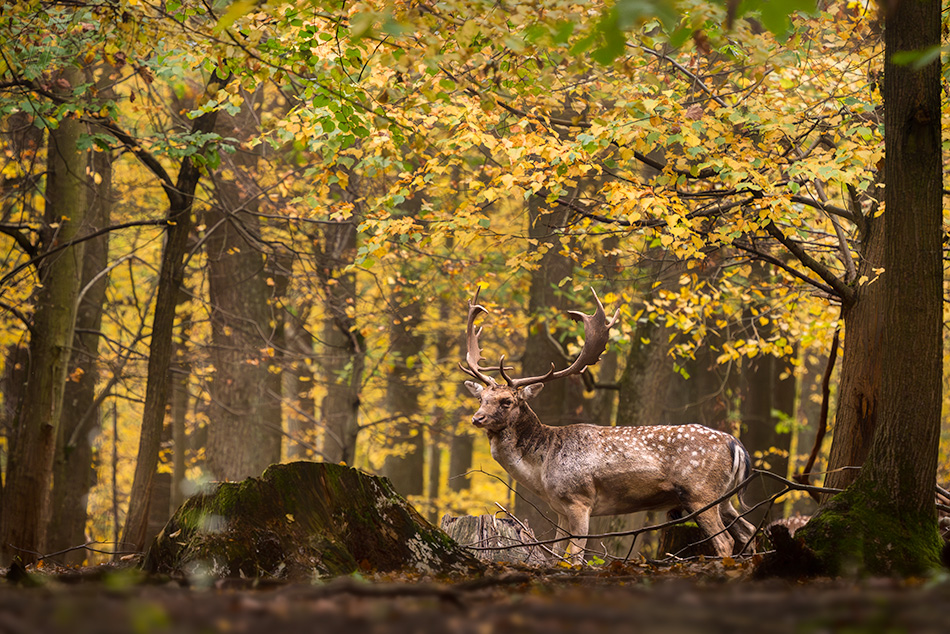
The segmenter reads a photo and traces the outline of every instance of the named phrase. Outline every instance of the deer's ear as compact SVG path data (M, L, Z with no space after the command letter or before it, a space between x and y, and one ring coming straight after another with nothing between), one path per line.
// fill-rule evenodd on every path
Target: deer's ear
M544 386L544 384L540 383L529 385L521 389L522 396L526 400L530 400L537 396L540 393Z
M464 384L471 394L477 398L479 398L484 389L482 385L472 381L465 381Z

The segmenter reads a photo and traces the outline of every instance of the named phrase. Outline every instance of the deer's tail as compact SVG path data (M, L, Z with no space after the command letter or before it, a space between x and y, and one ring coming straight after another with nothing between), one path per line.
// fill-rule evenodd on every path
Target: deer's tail
M732 476L732 482L731 487L740 486L752 473L752 465L751 458L748 452L739 440L733 437L730 442L733 459ZM749 509L744 499L744 495L748 487L746 486L739 491L737 496L743 512Z

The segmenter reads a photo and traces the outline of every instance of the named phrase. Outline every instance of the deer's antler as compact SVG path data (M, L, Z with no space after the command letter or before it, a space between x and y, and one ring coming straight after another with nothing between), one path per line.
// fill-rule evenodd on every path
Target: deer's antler
M488 312L484 307L478 304L479 287L469 305L466 333L467 339L466 365L459 364L460 369L488 386L497 386L497 382L484 372L498 370L506 382L511 388L546 382L582 372L585 368L598 362L606 347L609 340L609 331L619 318L619 308L608 323L603 305L596 293L592 288L597 307L593 314L589 315L576 311L569 311L568 315L574 320L583 322L585 333L585 343L579 355L570 366L557 372L553 364L550 371L543 375L534 377L512 378L507 374L504 362L506 357L502 356L498 368L485 368L478 365L482 359L478 339L483 329L474 327L475 319L482 313Z
M577 311L569 311L568 315L574 320L583 322L585 333L585 343L579 355L570 366L557 372L553 364L550 370L544 375L511 379L502 368L502 375L510 386L517 387L546 382L582 372L586 367L596 364L606 348L609 338L609 330L618 321L620 309L618 309L608 323L603 305L593 288L591 288L597 305L595 312L590 316Z
M487 309L477 303L480 290L480 285L476 290L475 296L469 302L466 332L467 349L466 360L467 367L460 363L459 367L465 372L488 386L497 386L497 382L491 377L485 374L486 368L481 368L479 363L482 358L478 340L482 330L480 326L476 331L474 324L476 318L482 313L488 313Z

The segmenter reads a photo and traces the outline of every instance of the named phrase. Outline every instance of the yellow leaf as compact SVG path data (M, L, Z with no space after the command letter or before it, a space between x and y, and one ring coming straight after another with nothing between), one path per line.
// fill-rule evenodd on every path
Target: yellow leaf
M229 6L228 10L219 20L216 29L223 30L230 28L236 20L253 10L256 4L256 0L238 0Z

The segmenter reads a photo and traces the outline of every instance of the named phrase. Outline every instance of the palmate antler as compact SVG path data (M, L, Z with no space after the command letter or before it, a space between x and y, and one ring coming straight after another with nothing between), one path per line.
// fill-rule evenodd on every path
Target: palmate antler
M504 366L504 356L502 356L498 368L482 368L479 364L481 357L478 339L482 329L474 330L474 320L482 313L488 312L485 308L477 304L478 294L477 289L474 299L469 302L469 309L467 329L467 352L466 361L468 368L459 364L465 372L489 386L496 386L497 382L484 372L498 369L508 385L512 387L521 387L534 384L542 383L580 373L588 366L596 364L606 348L609 338L609 331L619 318L619 308L608 323L604 308L596 292L591 288L597 307L591 316L577 311L569 311L568 315L574 320L583 322L585 333L585 343L579 355L569 367L556 372L553 363L550 371L544 375L532 377L514 378L509 377Z
M482 358L478 340L482 330L480 326L476 332L474 325L475 319L482 313L488 313L487 309L477 303L481 286L477 286L475 296L469 302L466 332L467 349L466 358L467 368L460 363L459 367L474 378L489 386L497 386L497 382L485 373L490 368L481 368L479 363Z

